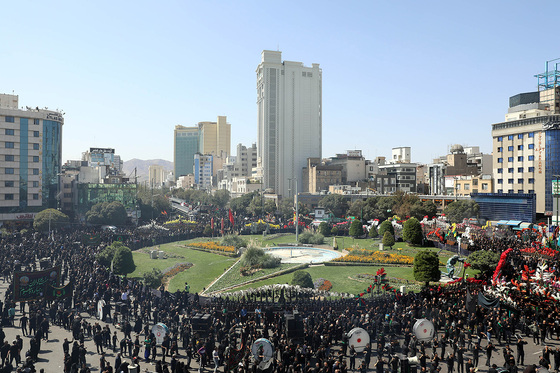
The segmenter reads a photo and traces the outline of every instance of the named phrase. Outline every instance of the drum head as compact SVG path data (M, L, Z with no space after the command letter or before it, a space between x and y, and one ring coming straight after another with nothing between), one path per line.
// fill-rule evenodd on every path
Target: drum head
M348 347L353 345L356 352L363 352L368 344L370 343L370 337L366 330L362 328L354 328L347 333L348 339Z
M274 348L272 344L269 340L264 338L260 338L253 343L251 347L251 352L253 357L256 361L265 362L271 360L274 354Z
M413 332L416 337L418 341L430 341L434 338L435 330L434 326L432 322L426 319L420 319L416 321L413 327Z

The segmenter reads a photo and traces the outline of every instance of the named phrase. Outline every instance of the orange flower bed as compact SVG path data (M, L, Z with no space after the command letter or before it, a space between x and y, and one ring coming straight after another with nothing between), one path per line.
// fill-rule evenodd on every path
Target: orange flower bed
M356 263L377 264L375 263L384 264L397 264L412 265L414 260L412 257L398 254L386 253L382 253L378 251L374 251L371 255L354 255L350 254L345 256L333 259L332 262L345 262Z
M216 251L230 253L235 253L235 247L233 246L227 246L221 245L214 241L210 241L206 242L198 242L187 244L186 246L200 249L212 251Z

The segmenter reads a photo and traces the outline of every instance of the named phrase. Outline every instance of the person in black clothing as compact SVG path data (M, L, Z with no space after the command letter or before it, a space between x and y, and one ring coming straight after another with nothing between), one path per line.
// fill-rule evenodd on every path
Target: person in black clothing
M553 351L554 363L554 369L557 373L559 371L560 365L560 348L558 347Z
M550 363L547 359L546 360L542 354L540 357L539 355L539 365L544 368L550 370Z
M473 352L472 350L473 356L473 364L475 368L478 366L479 362L479 357L481 350L481 348L479 344L475 344L473 347Z
M519 338L516 344L517 348L517 364L524 365L524 355L525 357L524 349L524 345L528 344L528 342L527 342L521 338Z
M487 345L486 349L486 353L487 357L486 366L490 366L490 363L493 351L496 351L496 353L500 353L499 352L491 342Z
M446 360L447 368L447 372L449 373L453 373L454 371L454 369L455 357L453 353L449 354Z
M496 364L492 364L492 366L488 371L488 373L497 373L497 366Z
M378 358L374 365L375 368L377 373L384 373L384 364L385 364L388 362L382 359L383 358Z
M456 355L457 361L457 373L465 373L464 359L464 355L465 349L463 346L459 346L457 349Z

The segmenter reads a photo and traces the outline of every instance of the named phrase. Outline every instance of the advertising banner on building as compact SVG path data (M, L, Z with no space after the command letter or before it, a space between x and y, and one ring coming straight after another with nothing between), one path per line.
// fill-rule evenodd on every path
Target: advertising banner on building
M48 284L54 287L59 287L60 275L61 270L59 265L42 271L24 272L14 272L14 302L22 302L41 299L45 296L46 285Z

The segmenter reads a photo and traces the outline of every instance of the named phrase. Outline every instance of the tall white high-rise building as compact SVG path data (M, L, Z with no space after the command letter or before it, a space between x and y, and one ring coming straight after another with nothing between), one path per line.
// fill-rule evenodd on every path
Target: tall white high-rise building
M264 188L271 188L280 196L288 197L295 192L295 184L292 179L297 178L299 191L303 190L302 169L307 166L307 158L322 158L322 71L315 62L311 67L305 67L302 62L282 61L281 52L263 50L261 62L257 69L258 139L258 155L262 167Z

